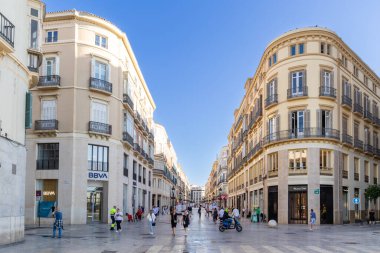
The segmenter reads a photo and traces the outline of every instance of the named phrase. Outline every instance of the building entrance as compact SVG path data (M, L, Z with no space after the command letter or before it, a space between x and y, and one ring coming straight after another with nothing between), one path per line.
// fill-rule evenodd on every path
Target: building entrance
M268 187L268 220L273 220L271 219L278 221L278 187L276 186L272 186Z
M87 189L87 222L92 222L97 221L97 222L101 221L102 213L102 202L103 188L101 187L97 187L89 186Z
M324 185L320 185L320 222L322 224L333 224L333 186Z
M288 222L290 224L307 224L308 211L307 200L307 186L289 186L288 211L289 215Z

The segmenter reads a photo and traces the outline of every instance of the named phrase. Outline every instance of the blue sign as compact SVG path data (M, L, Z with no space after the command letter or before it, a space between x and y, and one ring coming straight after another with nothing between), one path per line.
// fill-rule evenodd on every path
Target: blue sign
M93 171L89 171L88 174L88 179L97 180L104 180L102 181L108 180L108 172L103 172Z
M38 213L38 217L43 217L47 218L52 217L52 207L55 206L56 201L41 201L40 203L39 201Z
M360 198L353 198L353 203L355 204L359 204L360 202Z

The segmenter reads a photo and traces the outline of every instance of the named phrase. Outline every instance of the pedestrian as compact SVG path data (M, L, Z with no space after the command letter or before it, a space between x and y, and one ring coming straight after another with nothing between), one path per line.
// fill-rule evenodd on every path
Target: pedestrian
M246 217L245 216L245 210L246 210L243 206L242 213L242 218Z
M218 212L216 208L214 208L213 215L213 219L215 225L218 217Z
M240 214L238 209L235 207L233 210L233 217L237 219L241 218L240 217Z
M177 216L176 212L175 212L173 207L171 207L170 211L171 219L172 235L175 236L175 230L177 223Z
M52 238L55 238L56 234L56 229L58 229L58 238L61 238L62 236L63 221L62 220L62 212L56 206L54 214L55 220L53 226L53 233Z
M201 219L201 205L198 209L199 219Z
M156 216L154 215L153 210L150 210L147 216L148 223L150 232L151 235L155 234L154 233L154 227L156 226L155 219L156 221Z
M188 211L186 210L183 216L183 218L182 223L185 231L185 235L187 235L187 227L189 226L190 222Z
M223 207L221 207L219 211L219 219L222 220L224 215L224 211L225 212Z
M311 209L310 216L310 230L313 230L313 225L315 225L316 221L316 214L313 209Z
M115 220L116 206L113 206L113 209L112 207L110 211L110 215L111 221L112 221L110 230L114 230L116 221Z
M123 214L118 207L117 210L115 214L115 219L117 227L117 228L116 232L120 232L122 231L121 226L121 224L123 220Z
M369 212L369 218L370 224L375 224L375 212L372 208Z
M257 207L256 212L256 216L258 224L260 221L260 217L261 211L260 207Z

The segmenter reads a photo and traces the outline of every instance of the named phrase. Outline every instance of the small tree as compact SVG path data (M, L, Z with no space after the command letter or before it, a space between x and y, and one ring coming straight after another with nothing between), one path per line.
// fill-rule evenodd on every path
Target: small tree
M366 189L365 196L366 198L370 200L374 200L376 203L376 199L380 197L380 186L376 185L371 185Z

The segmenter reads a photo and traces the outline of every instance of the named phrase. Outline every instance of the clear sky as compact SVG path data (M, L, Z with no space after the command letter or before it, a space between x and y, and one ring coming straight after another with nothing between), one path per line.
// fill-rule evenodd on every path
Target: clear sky
M277 1L235 0L52 0L45 0L47 11L54 11L74 8L96 14L109 20L126 32L146 81L157 106L154 117L156 122L164 125L175 148L179 160L191 183L201 185L205 183L217 154L222 146L227 144L227 136L233 121L233 111L238 107L243 96L245 80L253 75L267 44L276 37L292 29L316 25L332 29L380 76L380 1L358 0Z

